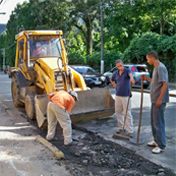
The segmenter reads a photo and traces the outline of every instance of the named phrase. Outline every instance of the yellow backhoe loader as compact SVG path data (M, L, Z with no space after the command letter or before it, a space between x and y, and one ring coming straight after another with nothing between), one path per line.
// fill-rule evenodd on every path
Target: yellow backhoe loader
M89 90L86 86L85 82L81 74L77 72L68 65L68 61L63 39L62 38L62 30L30 30L28 31L22 31L14 37L17 41L16 54L15 66L11 72L12 81L11 83L11 87L13 102L16 107L25 106L25 110L27 115L29 119L37 119L38 126L42 127L46 126L47 122L47 118L46 113L48 101L48 94L61 90L70 91L77 91L80 101L76 103L75 107L72 109L71 116L72 122L85 121L101 117L112 115L114 112L114 101L110 94L109 89L106 88L102 89L95 89Z

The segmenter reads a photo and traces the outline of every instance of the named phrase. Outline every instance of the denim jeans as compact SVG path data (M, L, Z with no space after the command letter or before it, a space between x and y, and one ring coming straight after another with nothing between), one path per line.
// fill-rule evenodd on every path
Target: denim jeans
M156 104L154 103L152 103L151 110L151 124L153 136L154 137L154 141L158 144L159 148L164 149L166 146L165 127L164 113L165 111L166 103L162 103L162 105L158 108L156 108Z

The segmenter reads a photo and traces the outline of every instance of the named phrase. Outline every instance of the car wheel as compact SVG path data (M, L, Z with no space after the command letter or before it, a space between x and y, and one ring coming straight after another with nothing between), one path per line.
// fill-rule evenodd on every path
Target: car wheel
M143 86L145 89L148 88L149 85L143 85Z
M106 85L109 85L110 84L110 80L108 76L106 76Z

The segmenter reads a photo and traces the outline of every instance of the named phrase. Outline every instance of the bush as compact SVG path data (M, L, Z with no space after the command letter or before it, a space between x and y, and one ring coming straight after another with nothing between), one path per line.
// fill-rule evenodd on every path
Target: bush
M158 34L150 32L151 33L146 33L140 37L138 37L132 40L129 46L125 51L122 57L124 62L127 63L145 63L146 65L146 55L149 51L154 50L158 53L159 57L159 60L165 64L168 70L169 76L169 80L172 81L176 81L176 35L170 37L168 36L162 36ZM151 74L152 72L153 67L149 66L149 70Z
M100 70L101 58L101 52L93 52L93 54L89 56L83 56L79 53L77 52L73 52L68 54L69 64L72 65L74 64L79 65L88 65L92 67L97 70ZM111 69L111 68L115 66L115 61L121 57L123 55L119 52L114 51L110 51L104 50L104 70L107 71Z

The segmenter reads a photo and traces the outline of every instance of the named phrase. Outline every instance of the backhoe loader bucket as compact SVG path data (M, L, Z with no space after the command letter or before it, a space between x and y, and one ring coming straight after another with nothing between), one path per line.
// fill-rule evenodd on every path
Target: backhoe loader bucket
M71 112L70 118L71 116L72 123L74 123L82 121L89 121L94 119L99 118L110 116L114 114L114 100L111 95L108 88L103 88L99 89L95 89L84 91L77 91L79 100L75 104ZM45 127L47 124L47 116L46 118L48 99L48 95L37 95L35 98L36 116L39 128L40 127Z

